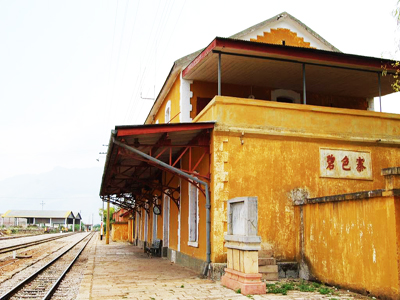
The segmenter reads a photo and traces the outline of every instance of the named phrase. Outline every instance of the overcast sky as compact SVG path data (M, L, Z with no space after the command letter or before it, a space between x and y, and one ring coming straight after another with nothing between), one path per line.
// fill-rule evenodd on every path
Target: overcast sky
M69 168L86 168L104 165L106 147L110 134L115 125L142 124L152 104L152 100L142 100L140 96L151 99L157 94L175 60L208 45L216 36L227 37L284 11L289 12L343 52L369 56L393 58L396 48L396 21L392 16L397 0L373 1L250 1L185 1L181 0L161 1L144 0L140 1L124 0L106 1L94 0L42 1L30 0L12 1L0 0L0 164L0 180L22 174L37 174L50 171L58 166ZM383 111L400 113L400 106L394 104L400 99L399 94L383 102ZM0 213L6 201L0 190ZM93 191L94 197L98 197L98 189Z

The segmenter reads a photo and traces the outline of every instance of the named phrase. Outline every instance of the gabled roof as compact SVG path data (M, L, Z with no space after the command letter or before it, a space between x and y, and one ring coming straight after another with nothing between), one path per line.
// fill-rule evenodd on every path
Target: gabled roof
M12 218L10 217L25 218L75 218L75 217L72 211L62 211L42 210L10 210L1 216L3 217Z
M302 90L302 66L306 68L307 86L307 91L320 94L325 93L334 95L366 98L393 93L392 85L393 76L382 76L380 79L381 85L379 89L379 76L382 71L382 66L387 66L387 75L395 75L394 61L376 58L310 48L287 46L216 37L182 72L182 78L189 80L196 80L210 82L218 82L217 62L221 53L224 66L230 71L223 74L223 82L231 84L254 85L261 85L266 82L270 83L269 88L283 88L297 90Z
M82 219L81 214L79 212L75 212L77 213L74 213L75 219Z
M299 20L286 12L283 12L271 18L261 22L229 37L235 39L242 39L249 34L253 32L256 32L264 27L268 26L272 26L281 22L288 19L293 21L323 44L328 47L330 51L341 52L340 50L335 47L323 38L317 33Z
M151 116L156 114L162 104L163 100L167 95L172 86L180 72L188 66L205 48L202 49L181 58L175 61L164 83L145 120L145 124L151 124L152 120ZM328 47L332 51L337 52L341 52L338 49L324 39L318 34L310 28L287 12L284 12L257 24L231 36L230 38L235 39L243 39L244 36L251 32L257 31L259 29L268 25L271 25L277 22L281 22L286 19L292 20L322 43Z

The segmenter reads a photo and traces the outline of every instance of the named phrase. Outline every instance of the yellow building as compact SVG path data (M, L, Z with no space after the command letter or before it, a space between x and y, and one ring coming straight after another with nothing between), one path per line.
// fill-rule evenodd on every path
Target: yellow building
M374 295L396 299L400 298L400 207L397 174L400 163L400 116L373 111L373 99L393 92L391 85L395 71L391 61L343 53L288 13L283 13L228 38L216 38L202 50L187 56L175 62L143 126L116 126L111 135L100 194L103 199L131 211L135 225L130 227L137 246L149 245L156 239L162 240L164 255L173 261L205 272L216 270L219 263L225 263L224 233L227 229L226 201L235 197L258 196L258 226L263 250L280 262L294 262L298 264L300 278L312 279ZM381 77L383 65L389 74Z

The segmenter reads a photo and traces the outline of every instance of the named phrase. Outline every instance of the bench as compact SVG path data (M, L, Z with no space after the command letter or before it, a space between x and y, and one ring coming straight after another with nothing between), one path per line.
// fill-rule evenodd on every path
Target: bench
M152 243L150 247L148 247L146 246L145 250L148 256L152 257L154 256L161 257L162 242L163 241L159 239L155 239Z

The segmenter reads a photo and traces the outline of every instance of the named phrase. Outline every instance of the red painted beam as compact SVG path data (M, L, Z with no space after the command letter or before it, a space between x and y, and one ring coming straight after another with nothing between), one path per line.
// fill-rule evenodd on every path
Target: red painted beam
M363 69L373 68L381 71L383 65L386 65L387 70L396 70L396 68L391 65L394 61L378 58L342 53L309 48L294 47L254 42L231 39L219 38L217 37L210 43L208 47L201 52L182 72L182 77L184 78L193 70L214 50L219 50L223 55L223 51L228 52L242 54L255 55L274 58L279 58L298 61L300 62L321 64L329 66L343 66ZM244 53L243 51L252 52L250 53Z
M210 129L214 128L214 123L182 123L180 124L150 125L139 126L132 128L121 128L117 129L117 136L120 137L132 135L139 135L148 134L163 133L195 130Z

